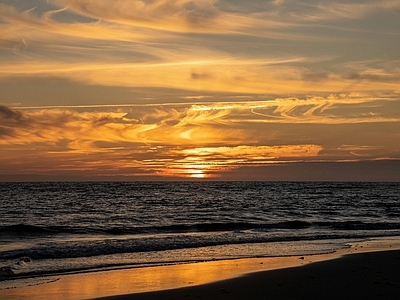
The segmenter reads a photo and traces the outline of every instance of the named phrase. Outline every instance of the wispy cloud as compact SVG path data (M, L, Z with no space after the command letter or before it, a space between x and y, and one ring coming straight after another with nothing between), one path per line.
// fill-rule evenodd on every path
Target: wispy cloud
M63 38L68 37L78 39L101 40L128 40L149 39L149 33L145 34L139 31L129 31L128 28L111 24L104 24L94 20L90 22L62 22L54 20L53 16L68 9L68 8L50 10L45 12L38 16L34 14L35 8L24 11L18 11L15 7L2 4L0 4L0 18L6 23L0 27L3 34L0 40L4 42L9 41L17 42L21 39L41 41L57 40L62 44Z
M219 20L220 14L214 5L216 1L191 0L175 0L169 1L165 0L151 1L133 1L119 0L110 2L102 0L97 1L67 0L62 1L75 11L102 20L111 21L119 23L123 23L135 26L164 30L179 31L197 31L208 30L218 24Z
M329 2L324 2L320 3L317 7L321 13L321 17L326 18L346 18L350 19L363 18L369 15L378 15L387 12L396 14L400 12L400 3L395 0L391 0L377 1L374 0L370 1L363 1L351 3Z
M6 152L21 146L32 149L32 153L41 153L60 163L59 159L81 159L80 168L133 168L149 174L163 174L167 176L214 176L240 166L256 166L274 163L363 159L376 159L382 157L398 158L400 154L391 140L397 138L398 132L387 132L376 140L346 146L342 143L352 141L342 136L337 143L332 140L328 144L323 133L310 135L302 130L311 124L328 127L331 133L336 132L344 125L356 124L360 128L367 128L373 124L400 124L400 119L393 108L398 107L399 99L388 97L379 101L374 97L369 98L365 95L333 95L327 98L293 99L276 99L268 101L224 102L213 103L205 102L158 105L137 105L115 108L111 106L34 109L17 110L2 106L0 110L0 145ZM297 128L296 132L288 128Z
M370 80L375 82L374 90L384 91L395 90L399 83L398 68L393 68L393 60L388 58L375 61L374 66L364 65L365 59L346 58L343 53L326 51L322 45L328 42L332 47L339 42L345 47L355 39L352 35L342 39L335 28L326 41L326 31L319 32L313 27L312 22L322 22L320 28L327 28L332 25L324 24L324 16L350 18L352 10L358 12L397 9L398 4L393 1L374 2L370 1L356 4L337 3L333 4L291 1L253 2L246 8L243 3L229 4L225 1L183 0L175 1L109 1L57 0L44 5L41 1L42 8L23 9L9 5L0 4L0 18L3 22L0 27L0 50L6 58L0 67L0 77L4 78L25 76L63 78L85 84L126 87L166 88L196 91L206 91L232 93L268 94L272 95L327 94L338 92L371 91ZM73 21L68 21L72 16L79 16ZM319 17L307 17L312 13ZM313 36L315 41L308 40Z
M63 78L83 83L97 85L128 87L158 87L202 91L261 94L267 92L271 94L292 94L327 93L338 90L348 92L355 90L359 92L367 92L371 91L370 81L375 81L374 91L385 91L396 90L400 79L396 70L390 71L382 70L378 72L361 69L355 72L353 67L342 74L327 73L315 74L303 71L302 63L308 60L304 58L287 59L280 62L271 58L271 60L238 60L227 57L222 57L215 59L196 60L192 57L181 57L182 60L157 63L144 62L130 63L116 63L92 62L80 63L28 62L20 65L11 63L4 63L0 68L0 77L21 76L50 77Z

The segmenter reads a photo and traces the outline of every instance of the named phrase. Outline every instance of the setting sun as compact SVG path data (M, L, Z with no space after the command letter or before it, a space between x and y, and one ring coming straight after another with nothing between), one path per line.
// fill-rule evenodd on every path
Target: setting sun
M204 173L203 172L199 170L194 170L196 171L191 171L190 173L190 177L193 178L204 178L206 177Z

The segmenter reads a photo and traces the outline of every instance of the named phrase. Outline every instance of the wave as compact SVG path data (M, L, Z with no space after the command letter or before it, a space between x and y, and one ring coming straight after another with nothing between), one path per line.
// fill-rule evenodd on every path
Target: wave
M378 236L400 235L400 229L380 231L382 230L365 231L361 230L345 231L330 231L326 230L312 231L292 231L276 232L272 233L259 231L239 232L229 232L217 234L185 235L165 235L134 238L108 239L88 240L48 241L42 242L27 248L23 248L0 251L0 260L22 260L26 257L33 260L46 259L55 259L88 257L118 254L161 251L227 245L253 243L288 242L289 241L304 241L330 239L343 239L360 238Z
M23 224L14 224L12 225L4 226L0 226L0 232L1 235L24 234L28 235L29 234L47 234L52 232L53 231L49 228L40 226Z
M4 226L0 226L0 236L33 237L38 236L45 236L63 234L97 234L115 236L123 235L160 234L200 233L215 232L244 231L248 230L263 231L278 229L283 229L300 230L308 228L327 228L337 230L383 230L400 229L400 222L378 222L370 223L359 221L341 221L311 222L299 220L286 221L270 223L252 223L246 222L214 223L181 224L162 226L145 226L141 227L137 226L132 227L126 226L106 228L98 227L44 226L23 224L19 224Z
M127 227L129 226L107 228L91 227L47 226L20 224L5 226L0 226L0 235L38 235L65 234L92 234L96 233L101 234L117 235L128 234L151 234L174 233L207 232L230 231L235 231L257 229L275 229L300 229L309 227L313 224L303 221L284 221L286 222L270 223L254 223L242 222L220 223L181 224L162 226L143 226Z
M240 236L220 236L216 238L209 238L190 236L175 238L171 237L155 239L112 240L59 243L45 243L33 248L0 252L0 261L3 265L0 269L0 281L32 277L115 269L124 268L138 268L158 265L175 264L220 259L229 259L243 257L255 257L297 255L308 255L332 252L336 249L346 247L346 243L351 240L377 236L371 233L365 234L359 233L350 235L323 233L316 235L303 235L269 236L259 237L248 235ZM251 245L260 245L258 249L265 249L258 253L246 253ZM225 249L225 255L221 256L220 252L210 249ZM389 233L385 236L400 235L400 231ZM206 253L202 256L197 256L192 253ZM295 244L299 248L292 248ZM195 248L202 248L198 252Z
M8 278L14 276L14 272L12 268L13 267L7 266L3 267L0 267L0 280L4 278Z

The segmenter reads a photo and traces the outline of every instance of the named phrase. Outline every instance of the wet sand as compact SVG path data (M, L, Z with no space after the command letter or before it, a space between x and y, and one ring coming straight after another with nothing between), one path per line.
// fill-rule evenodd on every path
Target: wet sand
M364 299L400 299L400 250L395 251L371 252L347 255L338 259L315 263L300 267L295 267L255 273L237 278L194 287L105 298L102 300L123 300L132 299L136 300L179 299L301 299Z

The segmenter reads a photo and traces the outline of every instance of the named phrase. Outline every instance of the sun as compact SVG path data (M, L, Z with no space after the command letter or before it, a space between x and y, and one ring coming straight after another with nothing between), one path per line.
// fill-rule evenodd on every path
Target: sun
M193 178L202 179L200 178L205 178L206 176L203 172L203 171L197 169L195 170L191 170L190 173L190 177Z

